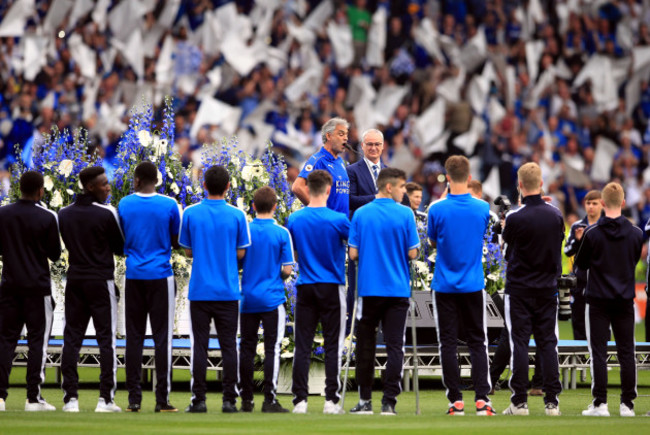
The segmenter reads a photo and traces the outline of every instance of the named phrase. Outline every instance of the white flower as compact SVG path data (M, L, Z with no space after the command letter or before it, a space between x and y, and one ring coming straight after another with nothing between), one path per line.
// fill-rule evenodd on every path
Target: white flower
M488 254L488 252L489 252L487 247L485 246L484 246L482 251L484 256Z
M247 212L248 208L248 206L246 205L243 197L238 197L236 203L238 208L243 211L246 212Z
M83 186L80 180L79 179L78 184L79 189L83 190Z
M180 189L177 184L176 182L173 182L170 187L170 188L174 193L178 195L180 193Z
M231 187L232 189L236 189L237 187L237 179L233 177L231 180Z
M426 262L422 261L416 261L415 263L416 269L419 274L428 274L429 270L429 268Z
M265 174L264 168L260 165L255 165L252 170L252 174L253 178L260 178L264 176Z
M282 348L286 348L290 343L290 339L288 337L284 337L281 342L281 344Z
M168 169L167 167L166 172L169 178L174 178L173 174L169 168Z
M256 353L260 358L264 359L265 354L264 343L258 343L256 349Z
M187 185L186 188L187 191L191 193L192 191L192 187L191 185Z
M251 180L253 176L253 167L249 165L245 165L241 172L241 176L243 180L247 182L251 181Z
M489 273L486 278L491 281L496 282L497 282L499 278L497 274L493 272L491 273Z
M284 359L288 359L293 358L294 354L293 352L285 352L281 354L281 358Z
M153 143L153 139L151 133L146 130L142 130L138 132L138 138L141 146L145 147L149 147Z
M301 202L298 200L294 200L291 207L291 212L294 212L301 209L302 207L302 202Z
M69 159L65 159L60 162L58 169L59 173L63 175L66 177L70 176L74 166L74 162Z
M313 343L321 344L321 346L324 342L324 338L319 336L315 336L313 341L315 342Z
M70 189L67 189L66 191L70 196L74 195L74 191Z
M153 143L153 151L155 156L162 156L167 153L168 145L168 141L165 139L160 139L156 138Z
M47 174L44 178L44 187L47 191L51 191L54 185L54 184L51 177L48 175Z
M63 199L60 192L59 191L55 191L50 202L50 206L53 208L57 208L62 206L63 202Z
M158 171L157 169L157 178L156 187L159 187L162 183L163 181L162 174L159 169Z
M236 155L232 155L230 161L231 159L231 163L237 167L239 167L241 162L240 163L240 159Z

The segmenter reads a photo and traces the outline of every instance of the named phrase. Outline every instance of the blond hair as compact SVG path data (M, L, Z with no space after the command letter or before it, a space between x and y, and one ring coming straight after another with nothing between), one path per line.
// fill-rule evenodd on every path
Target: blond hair
M481 197L483 192L482 183L475 179L473 179L468 182L468 189L473 192L476 196Z
M622 206L624 198L624 191L621 185L615 182L610 182L603 188L602 193L602 199L608 209L614 209L619 208Z
M523 187L527 192L531 192L539 190L541 188L542 178L541 167L540 169L539 165L533 162L529 162L521 166L517 172L518 179L521 183Z

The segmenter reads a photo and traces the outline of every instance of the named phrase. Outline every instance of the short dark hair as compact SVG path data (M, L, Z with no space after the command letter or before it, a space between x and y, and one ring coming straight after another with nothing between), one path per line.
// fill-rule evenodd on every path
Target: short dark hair
M405 187L406 187L407 194L411 195L410 194L416 191L423 191L423 190L422 186L417 183L413 182L408 182L410 183L407 183Z
M207 169L204 174L204 179L205 185L207 190L210 195L223 195L229 183L230 177L226 169L223 166L215 165Z
M92 167L88 167L82 170L79 174L79 179L84 189L87 189L88 185L92 183L97 177L105 173L104 167L98 166L94 166Z
M396 168L383 168L379 173L377 180L377 186L378 190L383 191L387 184L395 184L396 180L400 179L402 180L406 180L406 174L403 170Z
M156 167L153 163L148 161L144 161L137 165L134 172L134 178L138 178L141 183L149 185L151 184L155 185L157 182L157 175L158 171Z
M315 170L309 174L307 178L307 185L311 196L312 195L319 195L325 193L327 189L327 187L332 185L333 181L332 177L330 173L324 170Z
M256 190L254 194L253 200L255 208L258 213L267 213L271 212L273 208L277 203L277 197L276 193L274 189L268 186L264 186Z
M20 190L23 195L27 196L31 196L37 194L44 185L44 178L42 174L38 172L29 170L25 172L20 178Z
M469 161L466 156L458 155L454 155L447 159L444 166L447 174L453 182L460 183L467 181L469 177L470 173L470 165Z

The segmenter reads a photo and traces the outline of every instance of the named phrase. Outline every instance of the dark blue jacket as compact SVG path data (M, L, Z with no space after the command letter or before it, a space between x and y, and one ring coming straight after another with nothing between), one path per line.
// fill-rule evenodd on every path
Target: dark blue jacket
M587 284L585 290L587 301L591 299L633 299L635 295L635 268L640 257L643 244L643 233L641 229L631 223L623 215L616 218L601 217L596 225L588 228L585 232L575 260L579 268L588 271Z
M587 215L581 220L577 221L571 226L568 238L564 248L564 254L568 257L572 257L576 255L580 242L575 237L575 232L577 228L582 227L586 228L589 227ZM577 280L577 289L584 289L585 285L586 285L587 275L586 271L578 268L574 257L573 272L575 273Z
M360 160L346 167L350 183L350 210L349 217L351 221L354 212L360 207L373 201L377 193L373 177L363 157L360 157ZM410 203L407 195L405 194L402 200L401 204L410 207ZM380 161L380 171L387 167L384 163Z
M564 222L560 211L554 206L543 201L540 195L530 195L523 198L523 205L519 209L509 212L505 219L506 224L503 233L503 239L507 246L506 254L507 264L506 284L505 288L506 294L526 296L551 296L557 293L557 279L560 275L562 270L561 259L561 247L564 236Z
M373 201L377 192L373 178L373 177L363 157L361 157L359 161L346 167L350 183L350 219L351 219L355 211L362 206ZM386 167L384 164L380 162L380 170Z

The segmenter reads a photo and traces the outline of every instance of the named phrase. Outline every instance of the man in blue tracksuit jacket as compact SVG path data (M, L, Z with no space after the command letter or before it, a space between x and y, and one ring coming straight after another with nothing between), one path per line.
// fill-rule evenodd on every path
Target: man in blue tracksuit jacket
M533 162L522 165L518 171L518 187L523 198L522 207L506 215L503 239L506 244L507 271L504 301L507 325L510 335L512 376L509 383L512 393L510 406L503 411L506 415L528 415L527 396L529 364L528 351L530 336L534 335L543 373L545 411L547 415L559 415L558 396L562 388L559 379L559 367L557 350L558 334L557 316L558 304L557 278L561 275L561 247L564 236L564 222L560 211L541 198L542 179L541 168Z
M636 397L635 323L634 319L635 267L640 258L643 245L643 231L621 215L621 208L624 204L624 190L618 183L610 183L602 190L602 200L606 216L600 218L597 224L588 228L585 232L578 250L576 261L579 268L588 272L585 294L587 303L586 314L586 329L591 357L592 391L595 400L582 414L588 416L609 416L607 401L607 342L610 337L610 324L616 341L617 358L621 368L620 373L622 394L620 400L620 416L634 416L634 408L633 401Z

